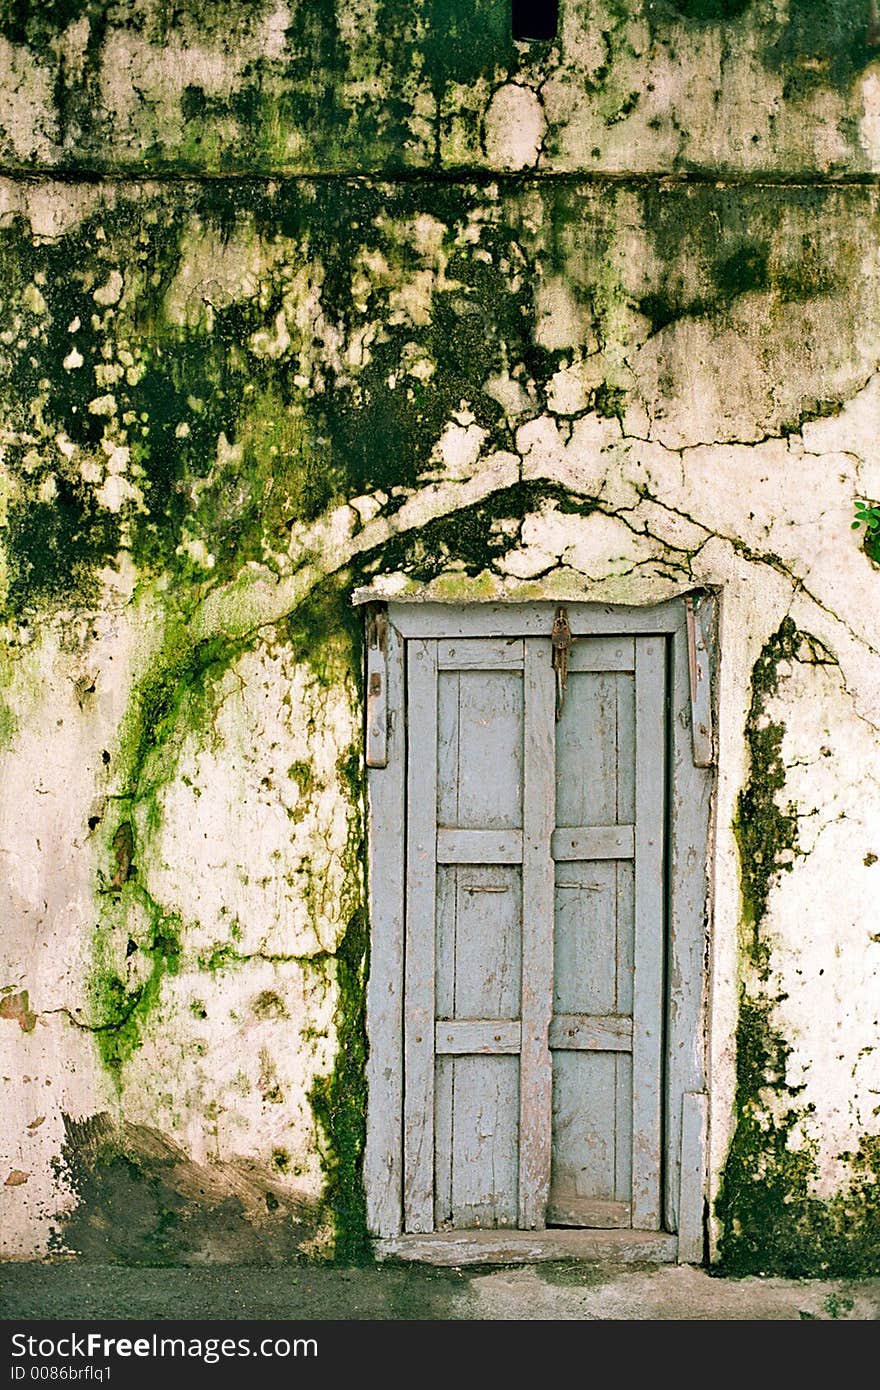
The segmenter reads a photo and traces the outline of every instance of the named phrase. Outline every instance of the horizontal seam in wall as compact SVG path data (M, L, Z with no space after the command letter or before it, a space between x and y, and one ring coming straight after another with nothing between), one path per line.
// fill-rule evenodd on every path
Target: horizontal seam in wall
M8 181L74 183L138 183L225 184L345 182L380 184L444 184L521 186L547 184L637 187L651 185L675 187L702 186L717 188L875 188L880 186L880 172L831 175L785 174L730 174L719 171L662 172L528 171L491 171L475 168L399 170L270 171L254 170L216 172L164 167L110 168L0 165L0 178Z

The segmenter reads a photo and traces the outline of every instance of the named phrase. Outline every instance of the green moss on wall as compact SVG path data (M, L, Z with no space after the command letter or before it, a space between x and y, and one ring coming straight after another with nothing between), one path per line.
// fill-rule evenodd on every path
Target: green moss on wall
M120 820L104 828L105 860L99 897L106 905L95 931L89 988L91 1023L100 1056L118 1090L124 1086L125 1068L154 1024L165 977L177 973L185 943L186 925L155 903L146 887L151 841L161 826L161 791L174 775L184 740L191 734L204 737L222 679L246 644L219 639L189 643L186 624L172 621L154 664L136 687L120 739L118 775L122 792L115 800ZM343 854L344 884L337 906L349 923L335 952L301 959L302 968L323 973L336 994L337 1059L331 1074L315 1081L310 1095L321 1140L321 1158L326 1177L325 1206L335 1229L335 1257L347 1262L369 1257L361 1167L365 1132L365 992L368 941L363 906L363 760L359 745L342 751L337 764L340 788L350 804L349 833ZM361 683L362 639L360 616L351 609L348 582L338 577L317 586L278 629L278 639L329 688ZM197 958L200 969L209 972L246 966L248 958L237 946L234 924L230 940ZM278 994L264 989L251 1005L257 1018L281 1017L285 1004ZM294 764L290 769L307 797L315 784L309 764ZM306 884L303 891L319 934L320 905ZM165 1253L174 1250L174 1230L165 1233ZM283 1099L275 1086L270 1096Z
M521 274L530 232L518 199L480 224L476 243L463 235L471 213L471 191L443 185L384 187L352 182L343 185L200 187L175 198L121 200L50 243L34 243L20 221L0 232L0 265L29 350L0 354L7 461L15 482L5 535L10 577L8 608L14 615L47 603L94 602L100 570L127 549L145 576L172 569L193 598L254 562L276 566L289 547L291 525L311 522L345 498L383 489L392 512L416 483L444 426L466 401L490 446L511 447L511 431L502 408L480 385L512 360L545 377L561 359L535 345L533 288ZM250 291L238 294L239 270L221 284L209 259L199 263L200 246L210 236L217 253L254 266ZM135 498L111 505L104 490L112 450L124 456L123 474ZM366 327L372 328L356 368L338 362L338 346ZM117 301L104 305L101 288L113 274L122 280ZM290 284L302 265L311 267L312 283Z
M204 730L219 682L248 645L244 640L233 641L221 636L192 641L185 626L172 620L168 633L155 662L135 688L130 706L121 726L118 776L121 786L120 801L134 807L148 798L154 799L156 790L174 774L181 739L189 732Z
M484 500L450 514L433 519L418 529L397 535L351 567L359 582L367 583L375 574L400 571L414 584L425 584L446 571L458 572L471 579L486 574L504 577L498 562L517 544L516 528L545 503L553 503L560 512L587 516L596 509L592 499L576 497L558 484L539 482L527 482L500 489Z
M103 824L104 866L98 869L98 902L103 906L93 931L91 968L87 983L90 1023L102 1061L118 1090L123 1086L125 1067L141 1044L160 999L164 977L179 972L184 926L177 913L167 911L152 898L146 885L152 840L161 823L160 790L173 778L184 738L192 731L203 737L216 687L243 645L218 639L189 644L184 628L173 628L153 667L135 688L129 710L121 725L116 774L120 790L113 801L116 816Z
M450 84L470 85L482 77L500 81L516 72L529 54L520 54L511 37L509 0L421 0L417 5L378 0L374 24L349 24L343 0L315 0L290 6L281 49L267 54L261 28L275 8L269 1L229 0L214 6L191 0L169 5L160 0L121 5L105 0L1 0L0 34L14 44L27 45L37 60L55 72L54 103L61 143L69 131L74 138L60 156L62 164L71 162L70 146L102 168L118 138L100 79L105 39L132 36L159 51L170 43L220 51L235 80L220 85L195 81L169 93L163 120L155 120L147 101L130 114L145 133L136 158L138 168L209 169L216 172L271 169L302 160L313 168L348 166L395 169L429 161L436 145L432 131L414 138L415 85L432 94L439 108ZM84 18L90 23L81 64L59 61L57 54L65 29ZM119 150L113 163L129 163Z
M131 937L129 954L137 953L148 966L146 978L129 979L108 959L106 923L98 930L92 969L88 984L88 995L93 1021L91 1025L102 1062L118 1090L122 1088L124 1068L141 1044L144 1030L159 1001L164 976L178 974L181 951L181 923L178 915L165 913L151 898L143 887L133 884L121 892L116 916L123 930L127 930L126 898L132 899L148 913L149 929L136 943Z
M12 43L29 45L34 51L48 56L51 43L70 25L85 17L103 33L108 12L113 4L113 0L0 0L0 33ZM134 26L138 27L138 16L132 12L131 18Z
M1 0L0 35L27 50L51 83L51 99L38 88L52 160L63 170L236 174L350 170L396 174L455 161L457 122L480 125L480 106L502 83L520 80L538 89L548 73L587 89L604 126L612 126L640 105L647 85L633 77L632 62L681 62L682 35L689 39L687 62L697 74L720 61L725 74L746 47L755 53L787 101L801 101L824 85L849 96L853 83L876 56L879 36L866 0L789 0L785 5L750 0L598 0L561 25L559 37L547 44L514 43L509 0L378 0L353 24L344 0L319 0L291 5L282 30L271 23L279 13L270 0L228 0L210 6L202 0L128 0ZM180 82L165 63L167 49L211 54L205 74L196 63L191 80ZM562 131L549 130L545 150L553 158L559 138L588 162L604 152L577 151L578 128ZM133 49L132 72L143 77L115 95L116 66L129 46ZM654 127L677 123L675 108L653 118ZM475 128L464 141L469 161L479 144ZM788 133L784 141L800 162L805 153ZM654 48L643 52L642 26L648 23ZM858 156L858 138L852 125L844 131Z
M119 518L97 506L87 488L70 479L59 478L52 501L42 502L32 500L10 505L5 538L9 553L14 559L6 598L14 612L30 605L35 598L61 601L74 590L83 602L94 602L99 594L98 570L115 556L120 540Z
M746 946L753 964L764 967L766 948L761 932L771 890L781 873L791 871L798 848L797 806L780 807L779 796L785 785L785 770L781 754L785 728L781 723L769 719L764 712L766 702L777 689L779 662L794 660L805 639L790 619L785 619L777 632L764 647L752 671L752 697L746 728L750 765L749 781L739 795L734 827L740 855L740 873L744 923L749 932Z
M366 1222L366 1205L362 1169L366 1129L366 984L369 967L369 929L364 903L365 792L363 751L360 742L341 753L336 763L340 786L350 806L348 835L343 855L345 882L339 909L349 920L333 954L312 960L311 968L325 970L337 996L334 1013L336 1059L331 1074L316 1078L309 1095L320 1140L320 1156L325 1179L324 1201L334 1228L334 1258L345 1263L360 1263L373 1257ZM319 585L287 622L287 637L298 660L306 660L319 679L331 685L348 680L362 697L363 647L362 615L350 606L351 576L346 573Z
M724 1169L715 1211L724 1230L720 1246L720 1272L737 1276L757 1273L790 1276L861 1277L875 1275L880 1267L880 1136L864 1136L857 1152L840 1156L848 1161L852 1175L845 1188L824 1201L813 1191L818 1174L817 1143L805 1132L812 1107L799 1103L800 1087L793 1087L785 1080L790 1048L774 1023L774 1005L782 1000L763 993L754 998L743 985L737 1034L736 1108L737 1124Z
M672 7L685 18L701 22L713 23L735 19L747 12L752 4L752 0L671 0Z
M14 713L6 701L0 697L0 749L5 748L12 740L17 730L18 724Z
M865 247L842 230L871 210L868 190L848 190L844 220L833 189L640 188L644 227L657 255L649 270L613 262L618 226L633 194L615 188L598 197L562 183L535 195L428 180L397 185L333 180L315 182L204 184L162 196L121 197L53 241L36 243L19 220L0 230L0 271L7 280L17 350L0 353L0 388L7 463L13 482L6 528L11 616L54 604L89 605L120 550L132 554L144 582L168 573L191 604L253 563L285 573L303 562L290 535L352 497L378 493L386 516L396 511L435 464L431 453L448 422L466 408L484 434L483 453L514 448L514 427L489 385L509 374L540 401L553 375L598 340L606 360L606 379L593 389L585 407L620 417L634 388L625 364L644 335L632 310L639 307L654 332L684 316L712 317L725 326L742 296L759 292L783 301L826 297L851 283ZM552 276L563 277L582 324L565 346L549 349L541 343L540 295ZM111 453L133 493L114 503L107 491ZM121 283L118 299L108 304L102 288L114 274Z
M857 1153L839 1155L850 1164L851 1178L843 1189L825 1200L815 1195L819 1146L808 1130L812 1107L801 1100L803 1088L788 1082L788 1063L792 1049L778 1027L777 1007L786 997L774 991L770 944L764 928L770 894L781 873L788 871L798 850L796 807L778 804L786 779L781 754L784 726L768 717L766 705L779 686L781 664L800 660L821 665L831 660L825 648L786 618L764 647L752 672L752 697L745 731L750 757L749 779L739 798L734 828L739 846L747 974L741 986L736 1041L735 1130L725 1162L715 1209L721 1227L719 1271L732 1275L757 1274L851 1276L875 1274L880 1267L880 1136L864 1136Z
M356 1264L372 1257L366 1222L366 1209L362 1169L366 1129L367 1094L365 1073L366 1049L365 991L368 966L368 929L364 912L354 913L335 954L334 973L337 992L336 1024L337 1050L335 1066L328 1077L318 1077L310 1091L310 1100L321 1137L321 1159L326 1181L325 1200L331 1212L335 1231L335 1259Z
M503 76L517 70L517 51L512 40L509 0L426 0L424 7L424 65L436 95L440 97L445 84L451 82L470 84L483 75ZM396 0L382 0L380 14L389 19L400 7Z

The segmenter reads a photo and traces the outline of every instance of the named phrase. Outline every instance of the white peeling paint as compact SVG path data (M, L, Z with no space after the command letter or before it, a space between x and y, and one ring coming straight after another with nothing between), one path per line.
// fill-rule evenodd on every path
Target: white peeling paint
M869 167L874 171L880 170L880 69L875 65L867 70L863 75L860 82L863 113L859 122L859 136L861 144L869 160Z
M485 132L484 141L487 158L493 167L509 170L517 170L536 165L546 124L540 100L533 90L511 82L497 90L492 97L485 114Z

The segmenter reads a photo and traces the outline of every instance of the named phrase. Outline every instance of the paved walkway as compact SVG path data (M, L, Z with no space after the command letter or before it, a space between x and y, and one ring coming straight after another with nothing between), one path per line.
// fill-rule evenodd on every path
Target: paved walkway
M578 1263L527 1265L505 1268L437 1269L386 1265L352 1269L321 1265L266 1268L219 1266L167 1269L85 1265L70 1261L47 1264L11 1263L0 1265L0 1315L4 1319L209 1319L306 1320L318 1319L433 1320L720 1320L877 1319L880 1315L880 1278L863 1281L804 1281L775 1278L726 1279L710 1276L705 1270L684 1266L599 1266Z

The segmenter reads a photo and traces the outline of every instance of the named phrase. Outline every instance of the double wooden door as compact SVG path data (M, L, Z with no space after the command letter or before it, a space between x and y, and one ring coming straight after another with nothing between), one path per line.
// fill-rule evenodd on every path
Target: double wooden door
M406 854L403 1028L403 1229L414 1233L452 1228L574 1226L657 1228L661 1227L662 1069L666 787L666 637L655 634L582 636L572 646L562 708L559 712L550 636L418 637L406 642Z

